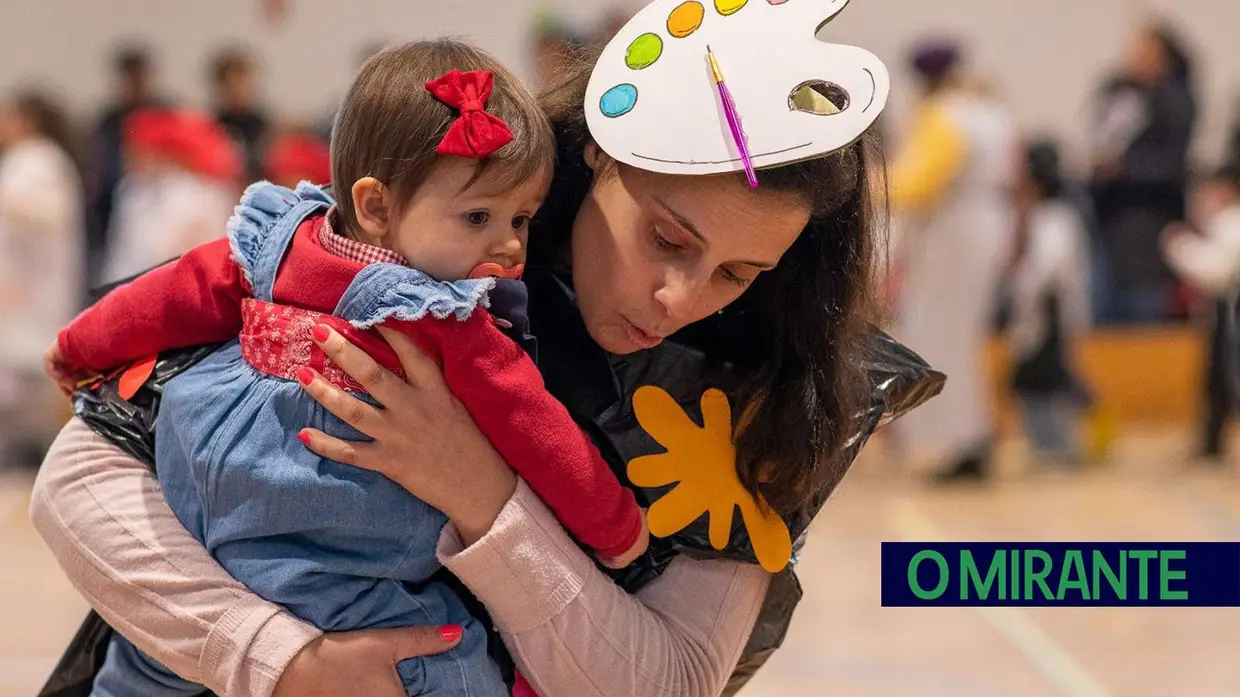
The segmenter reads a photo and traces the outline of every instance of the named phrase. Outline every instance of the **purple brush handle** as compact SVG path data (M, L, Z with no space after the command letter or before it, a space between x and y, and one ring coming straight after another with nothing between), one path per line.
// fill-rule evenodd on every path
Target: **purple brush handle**
M758 184L745 139L745 135L741 127L732 96L725 84L718 82L725 114L734 139L735 139L750 188L756 188Z

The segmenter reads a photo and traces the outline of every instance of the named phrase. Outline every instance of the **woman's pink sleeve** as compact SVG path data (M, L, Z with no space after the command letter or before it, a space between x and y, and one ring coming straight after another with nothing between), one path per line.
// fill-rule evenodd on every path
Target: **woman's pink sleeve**
M439 558L487 607L523 674L541 697L717 697L726 685L752 630L771 578L758 566L726 561L677 558L662 575L633 596L616 586L566 534L549 510L522 481L487 535L467 549L451 524L445 528L439 543Z
M286 664L307 644L321 632L255 595L232 578L183 527L164 500L157 479L148 468L93 432L85 423L75 418L64 428L50 450L34 486L31 507L32 520L71 582L100 615L135 645L178 674L228 697L270 697Z
M720 693L738 659L761 605L770 577L758 567L730 562L677 559L664 574L634 596L617 588L569 538L548 510L523 482L487 536L466 550L450 525L440 539L440 557L489 607L523 673L542 697L605 697L655 694L673 697L715 697ZM137 646L185 678L232 697L269 697L287 662L320 632L257 597L230 577L182 527L164 501L155 476L145 467L74 419L54 443L36 482L31 505L32 519L72 583L102 616Z

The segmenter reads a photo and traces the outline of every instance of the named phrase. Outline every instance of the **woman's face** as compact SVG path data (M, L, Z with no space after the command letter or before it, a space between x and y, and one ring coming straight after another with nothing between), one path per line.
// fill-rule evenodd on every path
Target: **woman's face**
M16 143L31 135L33 128L29 119L25 117L15 104L9 103L0 104L0 148L11 146Z
M1129 49L1128 62L1128 70L1132 77L1143 83L1151 83L1157 81L1166 71L1166 58L1164 48L1158 36L1152 31L1148 29L1142 29L1134 37Z
M574 287L582 317L592 338L605 350L619 355L650 348L685 326L715 313L738 298L757 275L774 267L805 227L810 217L810 203L793 194L748 189L740 176L676 176L651 173L616 164L593 144L586 148L586 162L595 173L594 182L573 224L571 251Z

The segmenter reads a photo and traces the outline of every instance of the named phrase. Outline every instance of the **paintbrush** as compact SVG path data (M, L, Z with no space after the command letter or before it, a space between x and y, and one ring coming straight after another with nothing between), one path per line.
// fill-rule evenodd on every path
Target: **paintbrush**
M709 45L707 45L707 56L715 81L720 93L722 105L733 137L738 149L750 188L756 188L758 184L755 172L746 142L746 137L740 123L740 119L733 98L724 81L721 70Z

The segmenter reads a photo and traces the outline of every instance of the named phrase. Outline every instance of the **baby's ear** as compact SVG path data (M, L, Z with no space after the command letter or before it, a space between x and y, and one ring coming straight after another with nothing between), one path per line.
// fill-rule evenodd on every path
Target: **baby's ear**
M352 198L357 230L364 236L363 241L370 244L379 245L386 240L393 228L396 221L395 198L390 189L373 177L363 177L353 184L350 193Z

